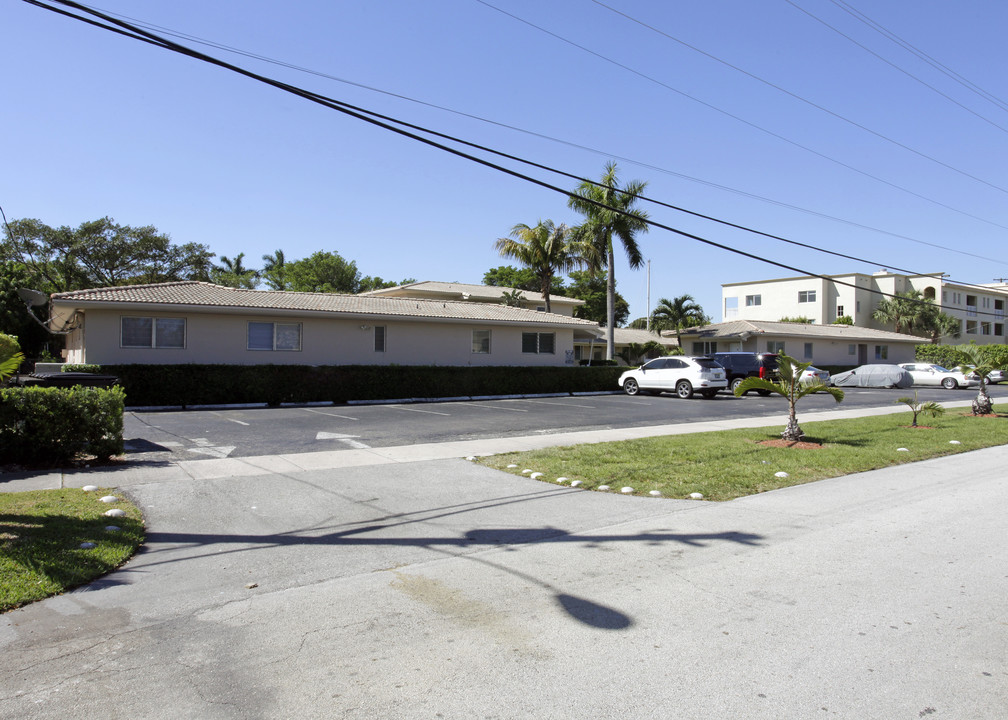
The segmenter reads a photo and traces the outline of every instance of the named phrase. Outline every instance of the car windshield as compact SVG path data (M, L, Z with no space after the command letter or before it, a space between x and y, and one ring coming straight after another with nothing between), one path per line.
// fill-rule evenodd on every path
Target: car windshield
M716 368L720 369L723 367L717 361L710 358L696 358L695 361L699 366L708 369L712 369Z
M945 373L950 372L949 370L941 366L937 365L933 365L931 366L935 371Z

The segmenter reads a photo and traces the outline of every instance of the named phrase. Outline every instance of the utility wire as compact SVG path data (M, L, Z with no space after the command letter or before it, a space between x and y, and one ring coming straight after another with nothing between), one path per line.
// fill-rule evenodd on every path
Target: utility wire
M989 92L910 43L901 37L842 0L829 0L829 1L869 27L925 62L951 79L1003 110L1008 110L1008 103Z
M983 222L990 222L972 214L952 207L938 200L916 192L863 170L784 136L737 115L682 91L656 78L625 64L608 57L498 7L484 0L474 1L556 39L679 95L716 112L746 125L768 135L868 178L926 201ZM1008 195L1008 190L950 166L945 166L950 169Z
M942 250L997 263L1002 261L959 249L949 247L874 227L770 198L682 173L624 156L533 131L375 87L212 41L139 20L132 17L95 8L109 15L124 19L140 27L161 32L167 35L192 42L348 85L488 124L628 163L717 189L854 227ZM1007 230L1008 226L996 225ZM653 202L647 198L642 199Z
M792 0L783 0L788 4L814 20L818 22L882 62L917 82L952 103L983 120L992 124L994 123L942 91L872 50L819 17L802 7Z
M451 138L449 136L392 119L388 123L378 115L342 102L256 73L173 42L70 0L50 0L56 4L88 14L112 25L105 24L37 0L23 0L27 3L91 25L223 68L384 129L560 194L568 198L576 197L589 204L608 211L639 218L635 215L582 196L549 183L417 134L404 128L409 127L437 137ZM857 289L857 285L766 258L648 219L646 224L706 245L806 276L820 279ZM869 288L870 293L893 299L898 296ZM524 160L529 165L549 170L547 167ZM455 142L472 145L461 140L450 138ZM580 179L595 186L599 184L589 180ZM550 171L574 178L559 171ZM994 312L981 314L994 316Z

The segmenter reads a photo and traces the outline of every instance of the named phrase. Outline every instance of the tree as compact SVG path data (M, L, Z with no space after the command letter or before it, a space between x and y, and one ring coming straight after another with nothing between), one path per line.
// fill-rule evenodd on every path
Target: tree
M964 344L956 347L966 361L957 368L967 376L974 372L979 378L979 392L972 404L972 411L974 415L985 415L993 413L993 403L987 391L987 375L997 368L980 349L979 347L973 344Z
M943 338L959 338L961 334L961 324L958 319L946 313L940 311L933 303L922 316L921 329L929 335L931 344L939 344Z
M539 280L530 268L520 268L510 265L504 265L491 269L484 273L482 281L485 285L520 289L536 292L540 287ZM555 275L552 279L550 289L550 295L564 295L566 291L564 286L563 277Z
M935 401L922 402L918 400L917 391L915 390L913 398L907 397L898 398L895 402L907 404L913 415L912 423L911 427L918 427L917 421L919 414L929 414L933 419L945 413L945 408Z
M614 253L614 237L622 244L631 268L638 268L643 264L643 258L636 241L636 235L648 231L647 214L636 209L637 200L646 188L646 182L630 181L620 190L616 163L608 162L599 184L583 181L568 199L568 206L585 216L585 221L579 228L578 235L581 240L590 243L596 252L591 259L590 269L597 271L603 269L607 271L606 295L607 301L607 359L614 359L614 329L616 325Z
M852 317L848 315L844 315L834 320L832 324L852 326L855 324Z
M415 278L407 278L400 281L387 281L378 276L366 276L361 278L358 284L358 293L367 292L378 289L401 286L411 284L417 282Z
M211 271L211 278L214 283L231 287L249 289L254 289L258 283L260 273L256 270L247 268L243 265L244 253L240 253L232 260L225 256L220 257L220 264L213 267Z
M17 293L17 289L30 288L36 285L28 271L20 263L9 262L0 262L0 333L16 337L20 348L31 357L37 357L52 338L44 327L31 317L25 303ZM36 308L34 312L41 315L40 320L44 321L47 316L47 308Z
M681 329L705 325L710 322L710 318L704 313L702 308L691 295L685 294L672 299L660 298L651 316L651 325L652 331L659 334L664 330L675 331L679 346L682 347L681 336Z
M274 290L286 290L286 262L285 255L282 249L278 249L271 254L263 254L262 259L264 264L263 268L260 272L260 277L266 284L269 289Z
M287 290L305 292L344 293L358 293L361 275L354 261L348 261L336 252L317 251L307 258L287 263L286 268Z
M814 324L814 319L806 316L796 316L792 317L786 316L779 319L779 322L783 323L800 324Z
M524 303L524 296L522 291L518 289L512 289L508 290L504 290L501 297L503 305L511 307L523 307Z
M112 218L106 217L98 220L85 222L75 229L65 226L54 229L36 219L13 220L5 230L5 240L2 259L22 263L35 280L36 289L53 292L129 284L145 284L190 279L207 280L213 255L205 245L193 243L178 246L152 226L134 227L116 224Z
M812 363L801 363L781 352L778 355L778 377L773 381L756 377L745 378L736 388L734 394L739 397L751 390L763 390L783 396L789 401L789 420L781 436L785 441L798 442L804 437L804 433L796 421L796 404L801 398L814 393L828 393L839 403L844 399L844 393L841 389L828 386L818 379L805 383L800 382L801 375Z
M608 304L606 284L606 280L602 275L588 271L572 271L569 276L572 281L566 292L569 297L584 300L585 304L576 308L574 312L575 317L590 320L606 326L608 322ZM616 292L614 303L615 322L616 326L621 326L626 323L629 313L629 304L620 294Z
M585 250L591 250L574 238L574 233L563 223L557 225L551 220L540 221L533 228L523 223L514 226L508 238L499 238L494 246L502 256L514 259L533 272L538 281L537 291L541 292L547 313L551 312L550 294L553 278L557 275L577 269L585 264Z
M666 348L659 342L653 340L646 343L630 343L620 351L619 356L628 366L635 366L641 364L642 360L663 356L667 354Z
M24 355L20 352L20 348L16 339L12 336L0 333L0 383L4 382L9 377L17 371L24 359Z

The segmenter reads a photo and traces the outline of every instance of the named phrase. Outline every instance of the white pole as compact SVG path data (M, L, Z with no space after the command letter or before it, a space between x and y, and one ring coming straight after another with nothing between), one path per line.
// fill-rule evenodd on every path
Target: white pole
M650 284L651 274L650 272L651 266L650 258L647 262L647 300L646 323L647 332L651 330L650 315Z

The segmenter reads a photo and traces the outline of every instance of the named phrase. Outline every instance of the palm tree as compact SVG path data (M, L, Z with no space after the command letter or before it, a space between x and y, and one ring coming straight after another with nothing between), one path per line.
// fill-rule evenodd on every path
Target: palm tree
M262 259L264 264L261 273L261 277L265 280L267 287L273 290L285 290L287 286L285 278L285 256L282 249L277 249L273 254L263 254Z
M921 322L927 313L927 303L917 289L902 293L897 293L892 297L881 300L873 314L873 318L879 322L894 325L894 331L898 333L909 333L920 329Z
M688 327L693 327L707 324L710 320L701 307L690 294L685 294L672 299L660 298L651 317L652 330L660 335L662 330L674 330L681 348L681 330Z
M801 374L812 363L801 363L781 352L778 355L778 377L775 381L754 377L745 378L733 392L738 397L751 390L768 391L785 397L789 403L789 420L781 436L785 441L798 442L804 437L804 433L798 424L796 418L796 403L801 398L814 393L829 393L839 403L844 399L844 392L838 388L827 386L819 379L804 383L800 381Z
M993 413L993 403L987 392L987 375L997 367L980 351L979 345L958 345L956 349L966 358L967 362L960 365L958 370L968 376L974 372L979 378L979 392L972 404L972 411L974 415L984 415Z
M645 343L629 343L627 347L620 351L619 356L628 366L637 366L646 358L650 358L659 357L668 354L666 348L657 341L652 340Z
M620 190L616 163L608 162L599 183L582 182L569 197L568 206L585 216L585 222L579 227L579 235L595 249L595 257L589 258L591 270L597 271L607 268L607 359L614 359L615 285L613 240L618 238L626 253L630 267L636 269L642 265L643 258L635 237L648 230L647 214L635 208L638 198L646 188L646 183L641 181L630 181Z
M919 414L927 414L934 418L936 418L945 412L945 408L935 401L919 401L916 389L913 398L905 397L899 398L894 402L907 404L913 414L912 424L911 427L918 428L917 421Z
M231 287L250 289L255 288L259 278L259 272L254 269L248 269L243 264L244 252L237 255L233 261L224 255L220 257L221 264L212 267L211 276L214 282Z
M583 248L575 238L571 229L564 223L557 225L551 220L540 221L533 228L523 223L514 226L508 238L499 238L494 245L502 256L512 258L534 272L539 282L547 313L551 312L550 289L554 276L558 273L565 273L578 268L585 264Z

